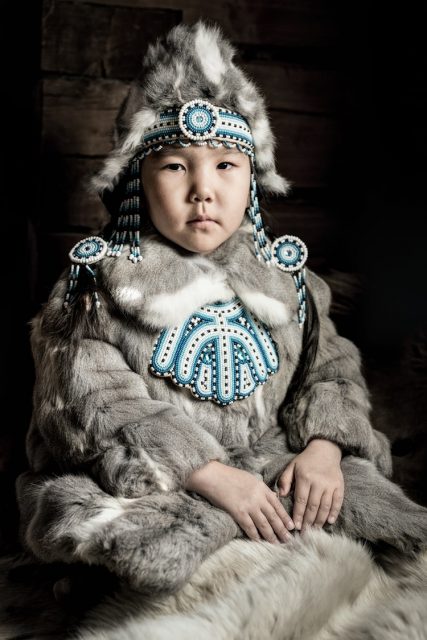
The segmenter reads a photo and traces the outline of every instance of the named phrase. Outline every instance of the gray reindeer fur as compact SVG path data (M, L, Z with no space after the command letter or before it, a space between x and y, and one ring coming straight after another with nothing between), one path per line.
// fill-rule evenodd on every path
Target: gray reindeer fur
M17 487L22 516L22 534L27 548L43 561L82 562L103 565L137 589L152 592L176 592L212 552L244 533L231 517L195 493L184 491L185 481L194 470L215 458L258 475L273 489L279 473L315 436L332 440L342 448L345 498L337 524L324 527L327 531L342 531L351 538L385 542L408 554L418 551L427 542L427 509L411 501L391 480L390 446L386 436L372 428L369 420L370 404L357 347L338 333L328 315L331 299L330 287L308 268L307 281L320 315L320 343L315 365L294 411L279 411L300 354L302 334L297 322L297 297L292 276L258 262L254 256L250 225L244 222L238 232L207 257L190 253L151 234L142 240L143 261L133 266L125 253L117 259L105 258L99 263L98 280L102 307L90 309L90 296L86 293L70 315L61 308L68 280L65 272L56 284L47 304L33 321L32 344L37 374L34 395L34 410L27 446L30 470L18 478ZM279 349L280 369L249 398L224 406L198 400L188 391L149 373L148 364L157 335L164 326L174 326L206 302L228 300L234 294L268 326ZM292 494L282 502L291 513Z

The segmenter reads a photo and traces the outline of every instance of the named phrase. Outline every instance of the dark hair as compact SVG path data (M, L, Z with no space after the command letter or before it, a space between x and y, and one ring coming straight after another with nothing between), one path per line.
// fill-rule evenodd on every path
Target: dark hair
M306 318L303 330L303 339L302 348L299 360L288 388L287 393L282 406L296 404L303 389L304 384L308 377L316 359L319 341L319 318L315 302L310 290L306 287Z

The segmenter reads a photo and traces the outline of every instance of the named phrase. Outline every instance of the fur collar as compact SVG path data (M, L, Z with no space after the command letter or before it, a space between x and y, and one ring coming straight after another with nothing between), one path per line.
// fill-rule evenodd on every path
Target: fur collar
M291 275L257 260L254 253L251 226L245 224L235 234L208 256L204 256L187 251L154 234L143 238L141 244L142 262L135 265L129 261L127 249L120 258L106 258L101 262L100 279L104 288L108 290L116 305L125 312L134 316L146 326L156 329L176 326L202 305L218 301L227 301L236 296L242 301L245 307L269 327L274 327L287 324L292 320L297 312L298 304L296 289Z

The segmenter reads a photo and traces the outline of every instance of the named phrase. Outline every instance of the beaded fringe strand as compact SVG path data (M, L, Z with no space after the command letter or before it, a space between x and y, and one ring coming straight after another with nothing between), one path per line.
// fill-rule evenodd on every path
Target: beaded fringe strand
M264 260L267 265L270 266L272 262L272 255L266 236L263 222L259 206L257 191L257 186L252 164L250 195L250 205L247 210L247 213L252 222L253 238L255 250L255 254L258 260Z
M141 186L140 173L140 156L136 156L131 163L128 180L125 191L125 196L120 206L118 220L108 245L107 255L115 257L120 256L123 250L124 244L130 244L130 253L129 258L134 264L141 261L142 257L140 251L140 226L141 222L140 207L140 190Z

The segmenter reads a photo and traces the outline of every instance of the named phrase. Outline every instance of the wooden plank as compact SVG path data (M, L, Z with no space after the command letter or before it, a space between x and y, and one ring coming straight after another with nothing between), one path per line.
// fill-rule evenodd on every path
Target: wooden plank
M233 4L226 0L218 0L214 2L195 0L156 0L155 5L156 9L172 9L182 11L183 21L190 24L200 19L217 22L233 42L295 47L318 46L326 47L336 45L340 32L337 2L317 0L257 0L234 0ZM132 7L140 9L152 9L154 0L77 0L74 4L78 5L83 4ZM54 4L60 5L68 0L49 2L45 1L46 8Z
M337 13L336 3L330 0L235 0L234 5L236 11L241 12L245 11L250 12L262 6L269 8L283 8L289 10L298 10L303 13L313 12L317 15L332 15ZM153 8L153 3L157 9L172 8L182 7L185 10L198 8L209 10L210 3L205 0L71 0L76 4L88 4L108 6L122 6L140 8ZM60 4L66 2L70 2L70 0L44 0L45 13L49 11L52 4ZM228 3L224 0L217 0L217 5L223 9Z
M295 64L273 63L267 61L242 64L242 68L254 80L266 97L266 103L270 109L283 109L305 113L318 113L331 114L340 112L343 106L344 96L344 83L343 72L331 69L314 69Z
M120 81L93 79L57 78L46 78L43 82L44 93L43 132L45 146L54 148L59 153L63 155L104 156L112 149L112 134L114 121L120 104L127 92L128 85ZM339 141L339 127L337 121L330 117L277 111L271 111L272 125L278 140L277 156L280 171L299 187L313 187L326 186L331 165L336 161L335 155Z
M43 116L42 129L45 146L53 146L57 152L66 155L77 155L94 156L105 155L112 149L112 138L114 123L118 110L128 91L128 84L115 80L92 80L88 78L49 77L43 80Z
M277 139L276 155L278 171L292 182L294 188L317 188L327 186L330 173L336 163L340 140L340 131L338 121L331 117L309 115L279 111L271 111L271 118L272 127Z
M50 157L45 156L42 163L43 171L42 179L44 183L42 191L41 222L43 228L62 229L70 227L87 228L89 232L96 233L107 223L109 216L99 196L89 190L89 179L101 168L102 159L68 157L64 156Z
M43 23L41 69L45 71L90 76L98 76L110 78L133 78L140 70L142 54L146 47L147 43L180 22L182 16L179 10L144 8L133 8L110 6L99 6L85 3L64 2L53 4Z

